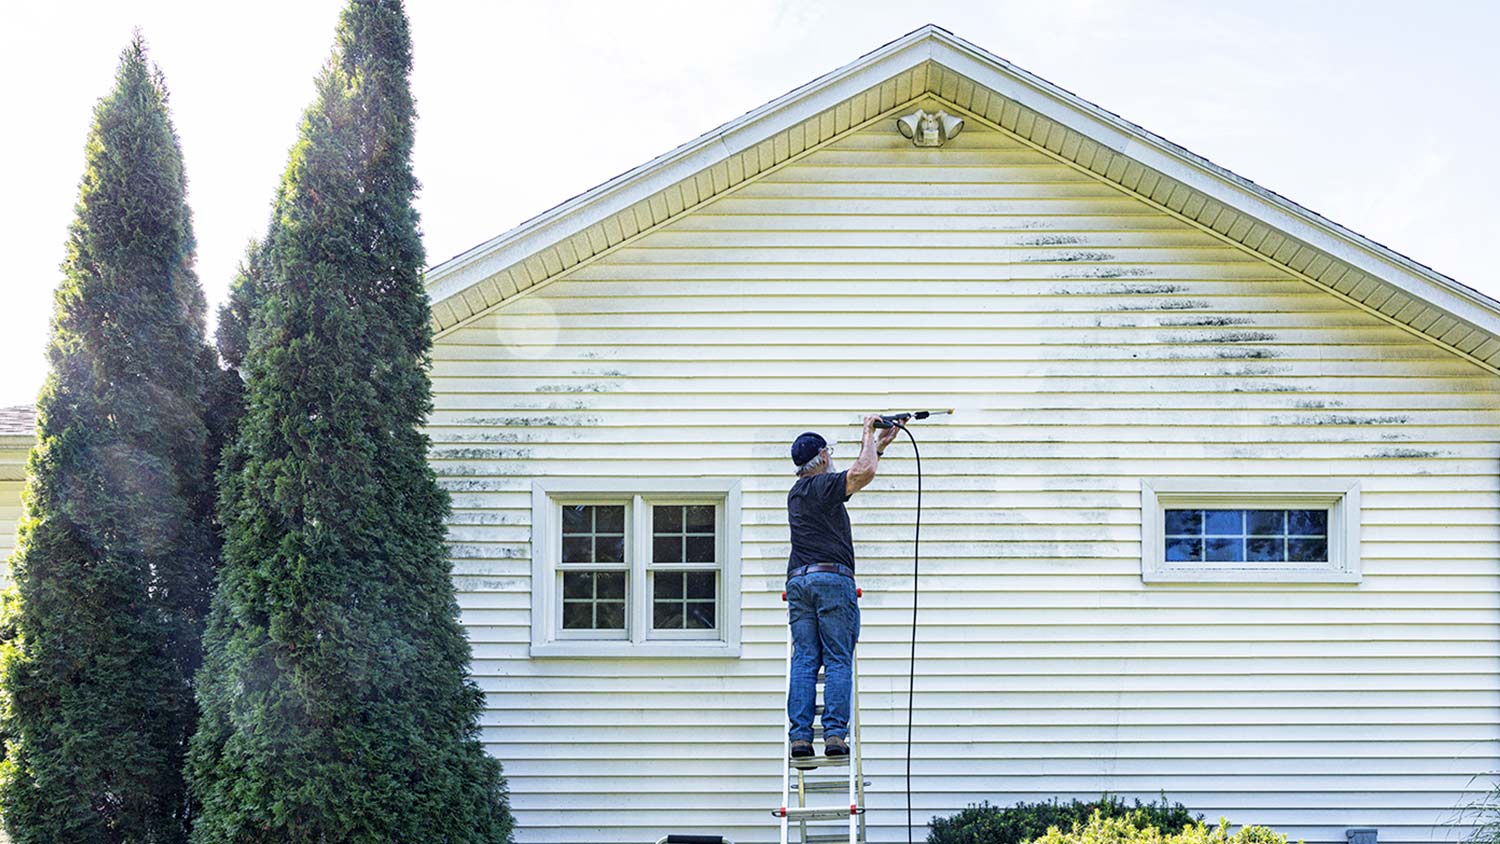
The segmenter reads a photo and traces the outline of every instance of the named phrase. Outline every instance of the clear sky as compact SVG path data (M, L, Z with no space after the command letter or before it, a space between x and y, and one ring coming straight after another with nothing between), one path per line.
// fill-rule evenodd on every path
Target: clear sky
M414 87L420 113L415 158L428 260L433 265L926 23L937 24L1029 71L1484 293L1500 299L1500 273L1488 249L1500 246L1500 173L1493 154L1500 131L1500 2L1131 2L1124 0L821 2L787 0L578 2L409 0L415 48ZM71 0L62 4L6 1L0 37L0 78L7 78L8 108L0 145L8 189L0 208L0 242L9 267L0 314L0 406L32 402L45 373L43 351L93 103L110 89L119 52L139 25L167 79L175 123L183 144L198 242L197 271L215 311L249 239L259 235L316 73L329 51L341 0L269 0L232 4L184 0Z

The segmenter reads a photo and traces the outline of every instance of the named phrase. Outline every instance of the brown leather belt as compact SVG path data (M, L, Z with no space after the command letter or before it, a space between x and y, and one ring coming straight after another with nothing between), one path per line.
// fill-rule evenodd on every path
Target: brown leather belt
M812 564L789 570L787 575L788 579L807 573L818 572L826 572L837 573L850 578L854 577L854 570L847 566L840 564Z

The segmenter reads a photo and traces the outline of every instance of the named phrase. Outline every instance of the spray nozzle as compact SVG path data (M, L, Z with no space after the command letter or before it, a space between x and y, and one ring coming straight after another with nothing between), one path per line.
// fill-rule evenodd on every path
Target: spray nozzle
M934 415L952 415L955 411L950 408L941 410L926 410L883 415L874 423L874 428L887 429L902 424L913 419L919 420L928 418Z

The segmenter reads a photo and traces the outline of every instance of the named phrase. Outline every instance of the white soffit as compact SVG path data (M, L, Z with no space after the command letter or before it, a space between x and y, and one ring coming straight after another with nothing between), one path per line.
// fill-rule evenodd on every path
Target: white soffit
M1500 303L1271 192L930 24L886 45L656 159L623 174L427 271L435 331L444 331L672 219L758 175L922 97L934 97L992 123L1037 148L1092 173L1301 277L1500 374Z

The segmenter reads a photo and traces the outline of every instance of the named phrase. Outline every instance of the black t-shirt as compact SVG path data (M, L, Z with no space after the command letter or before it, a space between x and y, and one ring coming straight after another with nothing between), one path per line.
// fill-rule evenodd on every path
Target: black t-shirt
M854 570L855 563L850 522L844 503L850 498L846 493L846 472L824 473L797 479L789 492L787 501L791 543L788 571L807 565L820 564L842 564Z

